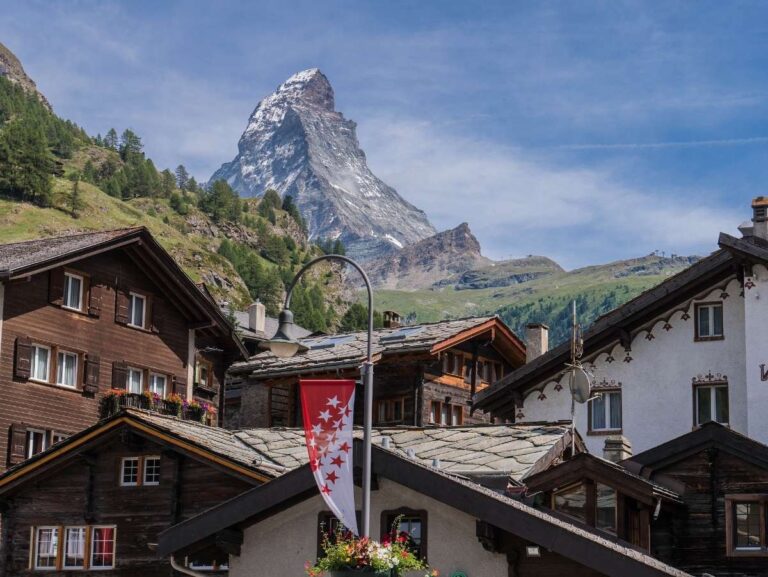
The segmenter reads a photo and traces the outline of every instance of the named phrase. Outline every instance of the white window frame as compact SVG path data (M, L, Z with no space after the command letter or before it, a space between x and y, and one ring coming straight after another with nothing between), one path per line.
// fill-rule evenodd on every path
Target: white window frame
M148 486L156 486L160 484L160 469L161 457L158 455L148 455L143 458L143 468L142 475L143 485ZM148 461L157 461L158 473L158 481L147 481L147 472L148 468L147 465Z
M57 356L55 384L64 388L77 389L79 370L79 354L68 350L57 350L56 352ZM62 365L59 356L61 355L74 357L75 361L74 373L75 375L73 384L66 384L59 381L59 370Z
M51 440L50 444L53 445L62 442L68 438L69 436L67 434L55 431L51 431Z
M82 312L84 308L84 277L70 272L64 272L64 291L62 295L62 308ZM69 279L78 279L80 283L78 298L79 306L77 308L70 306L65 302L65 298L68 292L67 288L72 280Z
M89 570L97 571L100 570L110 570L115 568L117 549L116 551L117 537L117 529L116 525L94 525L89 529L91 530L89 566ZM96 542L95 537L95 531L98 529L112 529L113 533L112 562L111 566L94 566L93 561Z
M34 538L35 540L33 566L35 570L46 571L57 571L58 551L60 544L59 526L36 526L34 532ZM53 566L43 566L39 565L40 554L40 532L44 530L51 530L51 541L53 541L53 535L56 534L56 545L54 549L53 558L54 562ZM46 558L50 557L48 554Z
M38 382L47 383L51 382L50 381L52 347L38 343L32 343L31 365L30 376L30 380ZM39 349L47 350L48 354L47 358L45 379L40 378L36 375L37 363L37 350Z
M713 421L725 426L729 426L730 416L730 393L727 381L709 384L697 384L694 388L694 426L699 427L708 422ZM717 388L725 388L728 401L728 417L727 422L721 423L716 420L717 412L717 396L715 393ZM699 422L699 389L711 389L710 398L710 420L703 423Z
M697 316L696 321L697 332L696 337L703 340L718 340L724 338L724 328L725 320L723 303L704 303L698 304L695 308L695 312ZM701 325L699 315L702 309L707 309L708 323L710 334L701 334ZM715 324L714 320L715 316L714 309L719 308L721 312L721 332L718 334L714 333L715 328Z
M64 526L64 536L62 546L62 570L81 570L85 568L85 561L88 555L88 551L86 551L87 536L88 528L87 526ZM82 562L80 565L72 566L67 565L67 558L68 538L70 530L75 530L73 529L82 530L82 549L83 553Z
M148 389L150 392L157 393L154 387L155 379L160 378L163 380L163 390L161 396L163 399L167 394L167 389L169 380L167 375L160 373L150 372L149 377Z
M120 470L120 476L119 483L121 487L134 487L139 485L139 480L141 477L142 472L141 469L141 461L140 457L124 457L121 459ZM136 462L136 480L133 482L126 482L125 480L126 462Z
M46 430L33 428L28 428L26 431L26 436L25 443L26 441L25 453L28 459L37 454L44 452L48 447L48 434ZM40 435L42 440L41 451L33 453L32 452L33 443L30 443L32 435Z
M603 401L603 414L605 425L604 427L595 427L595 423L596 405L593 400L588 401L591 403L590 420L588 430L592 432L600 432L619 431L623 430L623 416L622 411L623 407L622 400L622 389L612 389L598 392L602 397ZM611 427L610 422L611 406L612 402L611 400L613 394L618 394L620 427Z
M146 327L147 299L146 295L134 292L129 292L129 317L128 326L143 329ZM141 325L134 324L134 305L135 299L141 299L143 304L142 309Z
M128 366L126 370L126 391L133 394L142 394L144 391L144 383L143 379L144 375L144 370L137 367L132 367ZM140 377L139 380L139 386L140 390L137 392L133 391L131 387L132 382L131 375L133 373L138 373Z

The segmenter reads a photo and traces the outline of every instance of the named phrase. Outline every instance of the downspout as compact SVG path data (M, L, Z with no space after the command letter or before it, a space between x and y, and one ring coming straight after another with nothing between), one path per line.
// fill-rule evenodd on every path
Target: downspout
M198 572L181 565L177 563L173 554L169 556L171 566L175 570L183 574L188 575L192 577L209 577L207 573Z

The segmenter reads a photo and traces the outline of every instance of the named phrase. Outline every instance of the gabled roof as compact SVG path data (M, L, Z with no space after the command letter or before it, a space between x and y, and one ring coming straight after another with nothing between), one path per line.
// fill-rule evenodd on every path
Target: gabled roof
M372 433L372 443L382 445L384 437L388 439L388 450L401 455L412 453L412 460L429 465L435 459L439 459L441 470L460 475L493 475L504 476L515 482L519 482L528 475L546 468L556 461L570 445L571 433L568 425L551 424L547 425L485 425L425 428L419 427L376 427ZM290 470L305 465L308 461L303 428L261 428L238 431L236 436L270 460ZM362 438L362 430L355 429L355 438Z
M29 480L64 463L80 454L85 448L98 445L115 432L125 427L159 442L172 445L180 451L228 470L234 475L257 482L264 482L282 473L285 469L265 463L262 455L238 439L232 431L138 409L125 409L120 412L74 435L0 474L0 495Z
M598 318L584 333L584 354L589 355L630 339L631 331L651 321L672 307L697 295L715 283L727 278L735 273L737 260L726 245L722 244L723 248L698 261L686 269L644 292L621 306ZM489 387L478 392L474 401L475 408L501 416L514 413L515 392L535 386L546 380L552 379L562 372L570 358L570 343L566 342L542 355L509 374ZM721 235L721 242L727 235Z
M564 487L583 479L589 479L610 485L641 502L651 505L659 498L676 503L682 503L680 495L671 489L642 477L617 464L589 453L582 453L546 470L527 477L525 483L529 494L541 491L549 491Z
M509 356L522 363L525 357L525 346L509 328L496 316L468 318L394 328L376 329L373 334L373 354L375 363L384 356L405 353L424 352L434 354L469 339L488 333L493 334L497 339L494 344L505 344ZM255 377L265 378L347 368L357 368L365 360L367 336L365 331L298 339L310 350L290 358L280 358L268 351L255 355L246 361L234 364L229 370L234 374L249 374Z
M605 538L470 481L422 464L375 445L372 452L372 469L374 474L386 478L526 540L532 542L594 570L607 575L642 577L691 577L686 573L669 566L638 550ZM309 466L305 465L276 480L254 489L164 531L159 535L158 552L163 557L205 542L217 533L229 528L248 526L279 511L286 506L316 495L317 489ZM361 453L361 445L356 441L355 458Z
M91 232L0 245L0 281L6 281L36 274L122 247L140 267L154 272L153 278L169 295L173 295L174 302L187 317L195 320L198 325L208 324L230 339L243 357L247 357L247 352L227 320L218 308L183 271L172 256L160 245L145 227L134 227L107 231Z
M697 429L636 455L622 462L621 465L632 471L645 477L650 477L657 471L709 448L717 448L764 469L768 471L768 446L716 422L708 422Z

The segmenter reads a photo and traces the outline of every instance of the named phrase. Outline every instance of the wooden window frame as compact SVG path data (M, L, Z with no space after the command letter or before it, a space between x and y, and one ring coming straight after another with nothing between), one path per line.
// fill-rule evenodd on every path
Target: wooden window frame
M619 393L619 407L620 411L621 427L617 428L611 428L595 429L593 426L593 401L587 401L588 417L588 423L587 434L594 436L601 436L619 434L623 433L623 392L621 387L610 387L612 388L598 389L592 391L596 394L600 394ZM610 411L608 408L606 423L609 423Z
M725 494L726 555L729 557L768 557L768 494ZM756 502L760 504L760 539L761 545L760 549L740 549L734 546L735 534L735 527L736 517L734 511L735 505L745 503L753 503Z
M404 395L399 397L395 397L378 399L374 402L374 415L376 418L376 425L399 424L403 424L405 420L405 399ZM400 405L400 412L401 418L398 420L393 419L389 420L385 419L383 420L379 419L379 410L382 405L387 406L391 403L394 407L395 403ZM393 417L394 415L394 408L393 410ZM385 412L386 414L386 407Z
M31 568L35 571L57 571L59 567L61 547L61 527L57 525L41 525L33 527L33 534L34 538L31 549L32 551L32 559ZM40 541L39 536L41 530L48 530L48 529L56 531L57 536L56 551L54 558L54 566L38 566L39 556L39 545Z
M66 346L62 346L46 340L30 337L30 345L31 349L30 358L30 375L27 381L38 384L46 385L69 391L73 391L82 392L85 378L84 369L84 364L87 354L85 351ZM58 354L61 352L71 354L76 356L76 372L75 385L71 386L58 383ZM32 377L35 364L35 347L47 349L49 352L47 381Z
M67 269L65 269L63 274L64 280L64 291L62 294L62 303L61 308L67 310L81 313L86 311L86 293L85 288L87 283L87 279L86 275ZM66 288L70 278L75 278L80 281L79 300L80 304L79 308L68 306L65 302L64 297L66 294Z
M712 421L727 427L730 427L730 410L731 404L730 393L730 389L728 381L723 379L710 382L693 382L692 389L693 429L697 429L707 422ZM713 418L703 423L698 423L698 397L697 393L699 388L718 388L720 387L725 387L727 392L728 404L728 421L725 423L720 423ZM712 395L710 403L711 403L710 410L713 410L712 403L715 403L716 396Z
M422 525L421 530L421 542L419 546L419 557L424 560L428 560L428 544L429 526L428 511L424 509L414 509L406 507L400 507L396 509L383 510L380 515L380 536L382 539L388 534L391 529L391 525L398 516L402 515L408 517L420 517Z
M694 304L694 342L720 341L725 339L725 334L724 327L725 323L724 306L723 301L707 301ZM699 318L699 310L705 307L719 307L721 310L723 327L722 327L722 335L700 336Z
M197 354L195 362L195 386L202 387L208 389L213 389L212 377L213 375L213 362ZM200 369L202 366L206 366L208 378L206 383L204 384L200 382Z
M431 400L430 405L429 424L440 426L463 426L464 412L463 404L448 403L441 401ZM452 425L453 409L458 407L461 411L460 423L457 425ZM442 421L442 412L444 407L448 406L448 422L444 423ZM432 417L434 407L437 407L437 412L438 420L434 420Z
M60 570L65 571L86 570L87 566L88 553L87 549L88 543L88 525L68 525L63 527L63 532L61 558L61 566ZM83 540L83 564L80 566L66 566L66 560L67 538L70 529L84 529Z
M89 552L89 570L95 571L108 570L112 570L116 568L117 546L117 525L112 525L105 524L101 525L94 525L90 526L89 534L91 534ZM96 529L113 529L112 548L112 562L111 566L101 566L97 567L93 566L93 561L95 541L94 536Z
M35 455L43 452L48 449L49 445L48 430L42 429L32 427L26 429L25 438L25 454L27 459L28 459ZM43 442L42 447L40 451L35 453L30 453L30 434L38 434L42 435Z
M161 479L161 463L162 463L160 455L146 455L141 458L141 472L142 486L159 486ZM158 481L151 481L151 482L147 480L147 462L151 460L158 462Z
M129 457L123 457L120 459L119 472L119 487L137 487L142 485L142 456L131 456ZM130 461L131 462L136 462L136 482L125 482L125 464Z
M147 330L147 319L149 307L150 297L145 293L134 290L130 290L128 293L129 306L128 304L128 321L125 325L134 329ZM133 323L134 311L133 305L135 297L142 299L143 303L142 314L142 325L137 325Z

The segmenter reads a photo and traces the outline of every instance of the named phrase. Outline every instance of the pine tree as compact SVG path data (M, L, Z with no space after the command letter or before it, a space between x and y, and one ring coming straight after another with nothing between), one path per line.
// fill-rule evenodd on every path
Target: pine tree
M122 160L126 162L131 162L141 157L143 145L139 136L130 129L127 129L121 134L119 152Z
M7 124L0 133L0 193L12 197L31 201L42 206L50 206L52 199L52 175L54 168L47 143L46 137L41 124L33 122L23 122L19 119Z
M118 146L118 136L116 130L112 127L107 133L104 139L104 145L105 147L113 150L117 150Z
M82 207L82 205L79 188L81 176L78 172L73 172L69 178L72 182L72 186L69 197L69 206L72 217L76 219L79 218L79 213Z
M176 179L173 174L169 169L164 169L160 175L161 179L161 186L162 196L166 198L170 198L174 191L176 184Z
M176 169L175 173L176 177L176 182L179 189L183 191L187 191L187 186L190 178L188 173L185 167L180 164Z
M188 192L195 193L199 192L199 187L196 180L193 176L190 176L187 182L186 187L186 191Z

